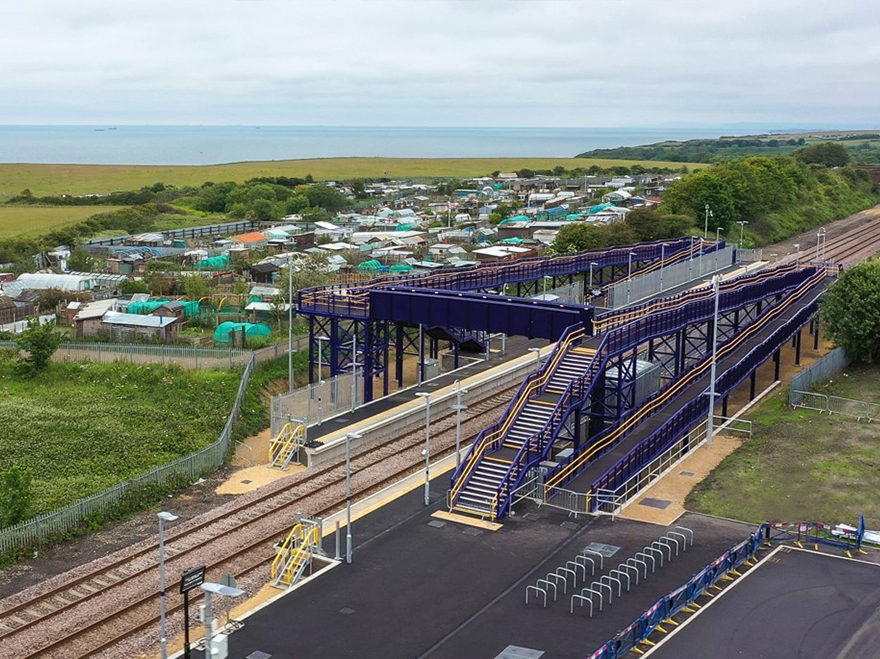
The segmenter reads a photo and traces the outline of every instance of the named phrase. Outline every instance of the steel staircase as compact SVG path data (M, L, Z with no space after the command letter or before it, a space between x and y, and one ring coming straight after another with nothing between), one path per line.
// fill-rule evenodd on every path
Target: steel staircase
M501 419L480 434L466 460L453 476L453 484L449 494L449 507L460 511L495 517L500 496L509 482L513 482L526 464L522 458L527 454L533 462L549 450L549 445L535 446L535 438L544 436L546 429L556 426L560 399L573 381L582 378L588 371L596 354L596 350L580 346L586 335L584 326L573 326L567 330L542 368L526 378Z
M294 456L298 456L299 448L306 442L306 429L304 424L298 421L289 421L282 427L277 436L270 441L270 451L269 460L270 466L284 470L288 467Z
M312 562L313 554L320 552L321 534L321 521L303 517L300 523L296 524L278 547L276 555L271 566L272 585L279 588L288 588L295 584Z

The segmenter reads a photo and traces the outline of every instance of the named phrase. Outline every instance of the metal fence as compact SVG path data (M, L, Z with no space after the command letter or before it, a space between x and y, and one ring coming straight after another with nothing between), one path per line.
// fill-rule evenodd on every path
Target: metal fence
M286 394L273 396L270 403L271 417L271 431L274 436L288 420L297 420L306 424L306 426L316 423L320 424L326 419L341 412L354 409L361 400L363 394L359 390L360 378L347 374L340 374L323 381L310 384Z
M192 453L95 494L72 503L64 507L10 527L0 530L0 552L30 545L48 537L65 533L80 526L90 516L110 511L127 497L135 495L149 487L160 487L169 482L192 482L218 468L223 462L229 448L233 426L239 414L242 400L256 360L251 357L244 368L233 407L218 439L210 445Z
M699 255L692 259L684 261L626 280L621 281L609 288L608 297L609 308L618 309L636 303L718 271L730 266L733 261L735 247L725 247L723 249Z
M736 250L736 263L751 263L761 261L763 260L763 249L750 249L742 248Z
M192 346L117 343L67 342L61 344L52 358L57 361L91 361L101 363L113 362L174 364L189 369L231 368L247 364L253 356L257 363L287 355L288 342L279 343L254 350L231 348L204 348ZM308 337L295 337L293 344L293 353L308 349ZM11 341L0 341L0 348L16 348L16 344Z
M811 407L805 403L822 395L810 393L815 385L828 382L835 375L849 365L850 361L843 348L836 348L829 353L802 370L793 377L789 386L789 404L794 407ZM823 411L827 408L823 407Z

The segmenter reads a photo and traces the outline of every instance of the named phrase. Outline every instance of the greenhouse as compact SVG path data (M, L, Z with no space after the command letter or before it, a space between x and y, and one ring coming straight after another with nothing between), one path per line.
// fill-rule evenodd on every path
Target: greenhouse
M218 271L228 269L229 259L228 254L224 254L217 256L209 257L202 259L195 264L198 270L207 270Z
M218 346L230 346L233 342L233 337L239 337L239 343L241 343L240 337L244 337L245 341L257 337L266 337L272 332L268 325L261 323L236 322L228 321L220 324L216 329L214 333L214 343Z

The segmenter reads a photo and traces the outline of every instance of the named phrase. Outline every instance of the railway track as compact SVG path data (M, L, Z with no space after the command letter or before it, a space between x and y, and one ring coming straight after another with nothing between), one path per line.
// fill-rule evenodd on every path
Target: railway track
M93 655L157 622L158 571L157 543L149 543L106 564L96 564L93 568L24 601L0 603L0 643L4 648L21 647L14 657ZM273 545L293 524L297 513L324 516L343 507L345 499L343 466L333 466L313 472L304 471L299 479L241 502L222 507L218 513L174 529L166 539L166 573L173 574L191 566L205 564L211 573L230 572L238 578L268 564L274 557ZM354 499L361 498L423 467L423 432L414 432L383 443L352 459L352 483ZM472 402L462 418L463 437L473 437L485 424L485 415L504 406L519 385ZM438 457L454 450L455 412L432 420L432 441ZM179 596L169 588L166 597L170 614L181 609ZM386 464L393 455L404 460L404 466L389 473Z
M26 591L19 601L13 596L0 603L0 641L4 655L22 657L78 657L107 652L122 640L150 628L158 623L157 600L158 591L157 542L148 542L112 560L97 561L67 579ZM342 508L344 501L344 467L334 466L312 472L308 471L224 506L214 512L173 528L166 538L166 572L173 575L184 568L205 564L211 573L228 572L240 578L266 568L274 556L273 544L293 524L296 513L324 516ZM420 431L387 441L352 459L352 480L354 499L363 497L421 468L424 460L420 452L424 438ZM880 250L880 221L867 223L826 241L823 260L850 265ZM462 417L462 437L473 438L515 392L518 385L471 403ZM448 453L454 448L455 416L454 412L432 420L432 439L438 456ZM169 618L182 612L182 598L170 588L166 596ZM802 260L814 260L815 249L802 251ZM401 464L389 472L388 463L396 458ZM785 262L796 258L792 253L778 261Z

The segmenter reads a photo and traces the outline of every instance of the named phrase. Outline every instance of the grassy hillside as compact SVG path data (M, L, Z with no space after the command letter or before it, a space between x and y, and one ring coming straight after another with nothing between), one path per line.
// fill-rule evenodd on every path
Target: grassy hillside
M240 375L230 371L190 371L153 365L74 363L52 363L47 371L31 380L18 378L13 372L13 364L0 363L0 450L0 471L16 463L33 475L35 499L29 513L33 515L51 510L189 453L216 440L233 403Z
M73 224L99 213L111 212L120 208L116 206L66 206L62 207L42 206L0 206L0 238L19 237L35 237L46 233L52 230Z
M791 154L801 147L822 143L840 144L845 148L853 162L865 164L880 164L880 131L824 131L808 133L747 135L743 136L727 136L716 139L698 139L683 141L667 141L646 145L591 150L578 155L577 158L641 159L653 161L718 162L728 159L760 155L774 156Z
M616 159L524 158L328 158L279 161L247 162L205 166L60 165L20 164L0 164L0 200L8 198L27 188L36 196L63 194L103 194L114 191L133 190L159 182L179 186L199 186L206 181L231 181L242 182L251 178L271 176L303 177L310 173L316 180L391 177L461 177L486 175L494 171L514 171L522 168L547 169L560 165L568 169L577 168L627 166L638 164L645 166L679 168L692 163L653 161L649 163Z

